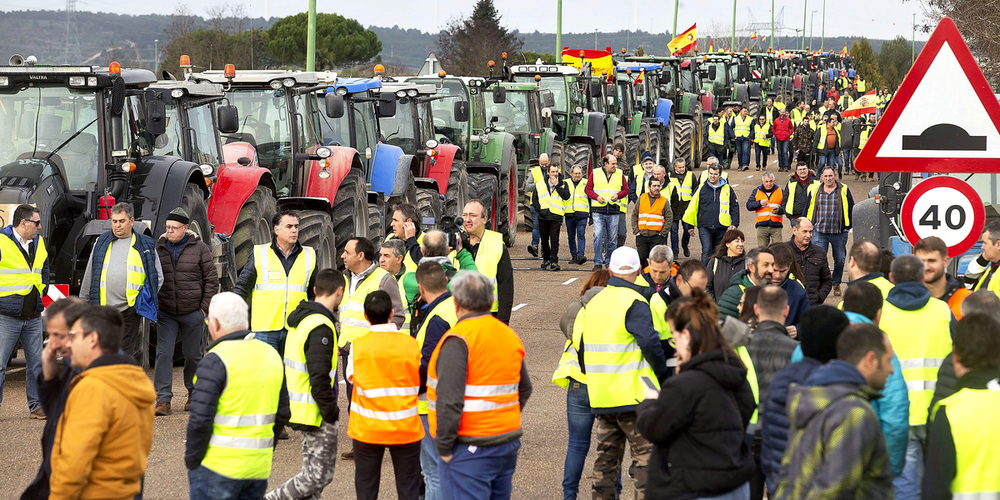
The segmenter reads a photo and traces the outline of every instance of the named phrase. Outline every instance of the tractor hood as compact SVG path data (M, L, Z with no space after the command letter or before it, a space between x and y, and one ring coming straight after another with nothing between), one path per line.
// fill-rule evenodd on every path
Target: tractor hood
M50 177L58 175L62 169L56 158L46 158L47 153L38 153L33 157L21 158L0 167L0 204L27 203L29 197L36 189L42 181Z

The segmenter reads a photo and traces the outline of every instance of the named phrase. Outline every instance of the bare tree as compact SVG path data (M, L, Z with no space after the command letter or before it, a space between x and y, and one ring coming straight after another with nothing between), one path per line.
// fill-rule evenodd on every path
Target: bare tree
M953 19L970 49L976 57L983 72L993 88L997 89L1000 84L1000 39L997 35L1000 31L1000 10L995 2L978 0L923 0L926 24L920 28L926 32L932 30L942 16L948 16Z

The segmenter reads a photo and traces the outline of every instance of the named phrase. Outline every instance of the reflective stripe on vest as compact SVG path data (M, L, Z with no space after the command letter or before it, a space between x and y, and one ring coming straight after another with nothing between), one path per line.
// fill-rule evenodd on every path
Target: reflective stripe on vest
M713 125L709 125L708 130L708 139L710 143L718 145L724 145L724 138L725 126L721 121L717 127Z
M996 451L1000 445L1000 430L994 425L990 425L984 416L1000 414L1000 382L996 379L987 383L987 389L960 388L953 396L942 399L935 408L935 415L940 407L946 408L955 454L956 473L951 483L952 499L972 500L1000 499L1000 474L996 474L1000 467L1000 455Z
M418 265L412 258L409 251L405 249L405 240L404 243L404 257L403 264L405 269L409 272L416 272ZM424 238L425 233L421 232L417 237L417 244L422 247L422 243Z
M1000 297L1000 269L990 275L990 269L994 264L990 264L983 272L973 289L975 291L983 289L985 284L985 289L992 291ZM986 281L987 277L989 277L989 281L987 285Z
M730 195L731 189L727 183L719 188L721 191L719 202L719 224L726 227L730 226L732 222L730 211ZM687 208L682 219L685 223L697 227L698 223L700 195L703 190L699 187Z
M342 347L368 332L371 326L364 316L364 301L367 296L378 289L384 277L389 275L388 272L376 265L373 271L357 285L353 294L346 300L342 301L339 310L339 317L341 324L341 330L338 345Z
M756 223L769 222L783 223L783 219L781 215L774 213L775 209L781 208L782 204L782 190L775 188L771 194L767 195L764 190L758 188L755 192L755 200L761 202L762 206L756 210Z
M870 133L871 128L865 127L862 131L860 135L859 144L859 150L863 149L867 143L869 139Z
M623 190L624 182L624 175L620 169L616 169L612 174L609 180L606 173L602 168L594 171L593 175L594 183L594 192L605 200L603 203L597 200L591 199L591 205L595 207L605 207L610 201L612 196L616 195ZM623 209L626 207L627 199L613 202L618 205Z
M41 236L37 237L35 243L35 254L33 263L29 265L19 244L10 237L0 234L0 253L3 257L0 261L0 297L15 295L28 295L33 287L37 288L39 296L44 296L45 285L42 275L43 267L47 257L47 250Z
M741 116L735 116L735 127L734 129L735 137L740 138L746 138L750 136L750 130L753 123L754 119L748 115L745 118Z
M588 391L592 408L610 408L635 405L644 399L644 385L640 380L640 376L647 376L655 382L657 378L652 368L645 359L633 335L626 330L625 316L629 308L638 301L648 307L648 301L640 294L631 288L609 285L594 296L583 311L582 334L584 369L587 375Z
M814 225L819 224L814 217L819 198L819 190L823 188L821 183L813 187L811 185L807 192L811 197L811 202L806 216ZM847 187L841 183L837 188L840 192L841 204L841 210L843 218L843 224L845 228L850 226L850 211L848 206L847 193Z
M519 393L520 373L525 351L520 339L514 331L491 315L482 315L460 320L440 341L433 352L428 366L427 393L429 405L428 421L431 433L436 436L436 411L437 367L440 348L448 338L459 338L468 346L468 358L464 406L457 435L461 437L489 437L514 432L521 428Z
M570 198L565 203L565 214L578 213L590 213L590 199L586 194L585 189L587 182L587 178L582 178L579 182L574 183L571 179L566 179L565 182L570 193Z
M681 201L685 202L690 201L693 195L694 186L693 181L693 173L689 170L684 173L683 181L672 175L669 177L670 183L673 187L675 191L679 193Z
M550 192L548 185L548 179L535 183L536 192L539 203L539 211L548 211L553 215L561 216L564 215L564 209L565 201L557 193Z
M662 196L657 197L656 201L650 204L650 196L647 192L640 197L638 212L638 227L640 231L646 230L653 231L661 231L665 223L663 212L666 202L666 197Z
M754 143L763 147L770 146L770 140L767 135L770 131L771 123L767 123L763 126L757 125L755 128Z
M323 421L318 405L312 396L311 386L305 353L305 345L311 332L318 327L323 326L330 328L333 333L335 344L337 339L335 326L328 316L320 313L313 313L308 315L299 322L298 326L289 328L285 344L284 355L285 374L291 414L290 423L319 427ZM336 373L338 358L335 352L331 361L331 389L336 382Z
M455 325L458 321L454 300L451 296L439 303L426 315L421 324L416 336L416 340L422 352L426 341L426 332L430 321L434 318L439 318L447 323L451 327ZM418 413L425 416L428 412L428 406L426 393L420 395L418 403Z
M571 381L575 381L586 384L587 379L580 366L580 358L578 348L582 343L583 316L582 312L586 305L583 305L574 320L571 334L571 338L567 340L561 357L552 378L553 383L567 389Z
M129 307L134 306L136 299L146 280L146 276L140 253L135 247L136 241L136 235L134 232L131 237L130 247L126 264L127 276L126 297L127 303ZM107 295L106 291L107 275L111 262L110 258L111 248L113 241L108 245L104 258L100 276L100 305L107 305Z
M887 301L883 307L880 325L886 333L898 358L908 390L910 405L909 421L911 426L927 424L928 408L932 398L942 360L952 351L950 328L951 312L946 303L935 298L930 298L923 308L911 311L901 310Z
M316 267L316 253L311 247L302 246L287 276L281 261L269 244L254 245L254 256L257 279L252 292L251 327L253 331L272 331L288 328L287 317L300 303L308 298L307 290L309 279Z
M226 370L226 385L219 397L216 415L213 424L213 433L201 465L220 475L235 479L266 479L270 476L273 446L273 429L283 377L282 361L272 347L255 339L244 340L228 340L219 343L209 351L221 359Z
M497 269L505 247L502 236L498 233L490 230L485 230L479 245L475 260L477 270L489 279L493 285L494 297L491 312L497 312L499 309L498 304L498 288L496 279L498 271Z
M755 368L746 346L736 346L736 351L747 370L747 374L746 378L751 388L755 404L759 407L759 386ZM758 420L758 409L755 408L749 423L755 425Z
M804 110L801 110L797 108L793 108L790 113L791 120L793 124L797 126L802 123L806 114Z
M424 430L418 415L420 347L414 338L400 332L370 332L354 340L351 353L353 361L353 388L348 429L348 437L365 443L383 445L397 445L418 442L424 437Z

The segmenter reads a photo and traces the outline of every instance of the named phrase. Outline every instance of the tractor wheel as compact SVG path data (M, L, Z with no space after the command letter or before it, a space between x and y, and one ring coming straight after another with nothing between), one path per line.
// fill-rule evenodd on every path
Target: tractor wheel
M748 116L752 117L755 121L760 109L761 105L761 101L758 99L752 99L747 103L748 111Z
M639 152L640 156L644 152L648 151L656 157L657 154L651 146L651 129L648 121L644 121L640 124L639 139Z
M486 228L496 231L497 227L495 214L497 213L496 200L499 193L498 179L494 174L488 173L470 173L468 177L470 192L470 199L476 199L482 202L485 207L488 220Z
M214 235L211 224L209 223L207 213L207 203L204 197L203 191L194 183L189 183L186 187L181 201L181 205L189 215L190 219L189 230L194 232L207 244L211 245L211 240Z
M370 204L367 207L368 234L368 238L372 241L376 248L380 247L386 235L384 215L380 211L378 205Z
M638 161L641 148L641 137L626 137L625 148L625 155L628 165L635 165Z
M578 166L582 168L584 172L584 177L590 174L593 162L593 149L589 144L580 142L566 143L564 150L565 158L565 165L566 169L570 170L574 167Z
M673 161L675 153L676 122L675 118L671 116L666 128L661 128L661 139L660 141L661 157L665 158L668 163Z
M549 156L550 158L550 165L555 165L559 167L561 172L564 176L568 176L569 172L565 168L566 166L563 162L564 152L562 143L557 142L553 144L552 151Z
M857 203L852 212L852 220L855 238L869 240L867 241L878 242L880 237L879 230L879 221L881 214L879 210L879 206L876 202L875 198L867 198Z
M673 127L674 127L673 136L674 136L673 145L674 154L671 158L681 158L690 159L691 155L695 122L690 119L675 119ZM691 164L689 168L694 168L698 166Z
M460 160L454 160L448 180L448 184L445 195L444 208L441 216L447 216L460 217L465 205L470 200L469 189L469 175L467 172L465 162Z
M615 131L615 134L613 140L613 147L620 144L625 151L626 143L625 132L624 127L618 126ZM613 153L613 149L612 150L605 153Z
M391 219L391 212L397 204L404 203L416 203L417 199L417 188L414 181L412 172L407 172L407 186L405 190L401 195L390 197L387 201L386 206L388 210L387 216Z
M340 257L348 240L353 237L369 237L368 212L364 180L362 172L356 169L352 169L343 180L338 188L337 195L334 201L333 222L335 235L336 249L334 259L338 267L342 265Z
M268 189L263 187L258 187L241 208L231 237L235 254L234 268L237 273L245 266L253 252L253 246L259 244L270 243L273 232L272 219L276 211L276 200Z
M497 200L498 209L497 214L497 231L503 235L505 244L510 248L514 245L517 233L516 229L517 199L517 165L515 155L512 151L510 164L506 169L501 165L501 169L499 181L499 196Z
M649 132L649 146L648 150L653 154L655 163L659 165L662 157L661 146L661 140L660 136L661 128L657 127L655 128L651 128Z
M443 201L440 196L437 190L430 188L422 188L417 190L416 203L416 207L423 217L430 217L435 220L435 224L434 228L441 228L440 222L444 209Z
M702 153L700 158L700 162L707 161L709 155L708 138L708 128L711 118L707 115L703 115L700 126L701 132L700 137L701 149Z
M701 137L703 128L703 119L699 106L696 110L695 118L692 119L693 125L691 133L691 151L688 160L689 168L695 169L701 165L702 147Z
M314 210L301 210L299 214L299 242L304 246L312 247L316 251L317 269L325 269L334 267L339 254L335 253L340 242L339 238L335 238L334 223L327 212ZM345 245L348 238L343 239Z

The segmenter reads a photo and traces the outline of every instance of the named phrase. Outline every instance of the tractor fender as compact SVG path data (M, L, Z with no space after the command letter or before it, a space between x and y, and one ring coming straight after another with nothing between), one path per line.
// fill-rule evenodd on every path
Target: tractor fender
M407 175L412 159L412 155L404 155L402 148L389 144L377 143L373 160L371 164L370 183L372 191L381 192L385 196L402 196L406 189Z
M415 186L419 189L432 189L435 191L440 192L439 184L437 180L433 178L427 177L415 177L414 182Z
M704 114L709 115L713 115L715 110L714 107L714 96L712 92L708 91L701 96L701 107Z
M557 140L557 136L555 132L550 129L544 129L544 131L541 135L541 139L540 144L539 153L545 153L551 157L555 144Z
M750 83L748 91L749 97L751 99L761 99L761 88L759 83Z
M440 144L434 149L438 154L433 158L425 154L424 162L423 177L433 179L437 184L436 189L443 196L446 192L451 171L455 159L461 157L461 150L458 146L451 144Z
M136 161L136 170L132 176L129 200L133 205L136 219L150 221L152 234L159 235L164 233L166 217L169 212L180 205L188 183L193 183L201 189L205 198L209 200L210 194L203 174L197 164L169 156L145 156Z
M594 145L598 146L602 144L606 136L605 121L605 117L603 113L597 112L590 112L588 118L588 128L587 133Z
M251 161L248 167L255 167L259 166L259 161L256 148L248 142L239 141L226 144L223 147L223 162L219 169L220 173L224 169L233 166L240 166L238 160L243 157L249 158Z
M262 167L245 167L238 165L220 170L213 188L213 196L209 199L208 210L208 217L214 228L214 232L231 236L242 207L258 187L263 186L268 188L273 196L276 191L270 170Z
M655 122L661 127L667 127L671 125L670 121L674 104L671 100L663 98L658 98L656 106L656 113Z
M306 194L306 198L322 198L327 200L328 208L333 205L339 186L353 167L364 172L363 164L359 154L354 148L338 146L327 146L331 151L331 155L325 160L330 163L327 169L331 175L325 180L318 175L322 170L321 161L307 161L306 164L308 173Z
M303 210L314 210L327 213L333 216L333 212L331 204L325 197L281 197L277 199L277 206L279 211L284 210L300 211Z

